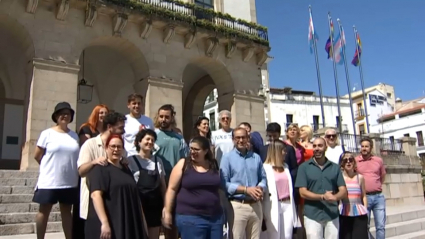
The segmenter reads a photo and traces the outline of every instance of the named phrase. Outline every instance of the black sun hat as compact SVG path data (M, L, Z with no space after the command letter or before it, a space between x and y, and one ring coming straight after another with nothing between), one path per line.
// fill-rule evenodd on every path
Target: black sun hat
M74 117L75 112L71 107L71 105L67 102L59 102L55 107L54 111L52 115L52 120L56 123L57 123L56 114L60 111L66 109L70 110L71 114L71 117L70 122L72 122Z

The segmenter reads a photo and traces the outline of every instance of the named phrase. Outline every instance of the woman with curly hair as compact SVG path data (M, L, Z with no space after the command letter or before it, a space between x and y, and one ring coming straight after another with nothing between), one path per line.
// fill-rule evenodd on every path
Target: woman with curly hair
M80 128L78 133L80 141L80 145L82 145L86 140L90 138L95 137L101 133L102 133L103 125L103 118L110 112L109 108L106 105L102 104L98 104L100 105L96 105L89 117L87 122L83 123Z

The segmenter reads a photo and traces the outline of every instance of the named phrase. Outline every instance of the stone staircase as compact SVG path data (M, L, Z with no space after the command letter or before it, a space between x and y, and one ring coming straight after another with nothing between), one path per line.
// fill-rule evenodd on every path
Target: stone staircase
M38 173L33 171L27 172L8 170L0 170L0 236L10 235L29 234L35 233L35 217L38 210L38 204L32 203L34 188L37 181ZM62 231L61 218L58 205L55 205L52 210L47 228L47 232L57 232Z
M387 207L386 228L386 239L425 239L425 205L420 206L407 206L391 207ZM373 217L371 220L371 231L372 235L375 236L376 230L375 232Z

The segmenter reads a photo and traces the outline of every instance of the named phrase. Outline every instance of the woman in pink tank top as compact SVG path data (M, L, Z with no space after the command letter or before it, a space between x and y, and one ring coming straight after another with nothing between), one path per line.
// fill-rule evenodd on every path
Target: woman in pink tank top
M364 177L356 172L356 162L354 156L351 152L346 152L341 155L339 160L348 192L348 197L342 200L339 206L340 212L340 224L339 239L350 239L354 238L363 239L368 239L368 225L367 227L368 219L367 202Z

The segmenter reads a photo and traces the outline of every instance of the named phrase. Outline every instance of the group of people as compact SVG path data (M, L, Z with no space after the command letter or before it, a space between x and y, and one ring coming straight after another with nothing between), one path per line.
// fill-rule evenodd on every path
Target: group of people
M265 143L258 131L251 132L251 125L247 122L240 123L238 127L231 128L231 113L225 109L219 113L220 130L211 132L208 118L200 115L194 124L192 137L186 141L177 127L174 107L170 104L161 106L153 120L143 114L143 96L131 93L127 102L129 114L125 115L110 110L106 105L97 105L86 122L75 132L68 127L76 114L67 101L57 104L51 118L56 125L43 131L38 140L34 156L40 165L40 175L35 189L33 201L40 204L36 219L37 239L44 239L50 212L54 204L59 203L65 237L83 239L158 239L162 227L166 239L220 239L224 237L236 239L273 239L306 238L311 239L368 238L368 226L370 211L374 213L377 239L385 239L385 201L381 187L386 174L382 159L371 154L373 142L366 138L361 140L361 154L357 157L352 153L343 151L335 130L329 129L323 138L313 138L312 129L308 126L289 125L286 129L286 140L281 140L281 126L277 123L268 123Z

